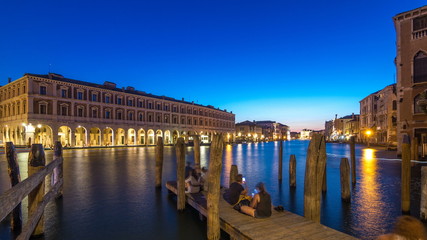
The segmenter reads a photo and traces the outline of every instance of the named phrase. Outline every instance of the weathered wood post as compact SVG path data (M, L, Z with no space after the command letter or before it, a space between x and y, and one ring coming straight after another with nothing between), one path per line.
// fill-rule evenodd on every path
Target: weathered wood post
M352 184L355 185L356 183L356 172L355 155L355 138L353 135L350 139L350 149L351 167L351 176Z
M278 180L281 181L282 179L282 173L283 165L282 167L283 161L283 142L282 140L278 141L280 142L279 147L279 157L278 162L279 160L278 167Z
M28 176L32 175L43 169L46 163L44 150L42 144L33 144L29 153L28 160ZM36 212L38 203L42 201L45 193L45 183L43 180L28 196L28 204L29 220ZM44 234L44 215L42 215L32 235L32 236L36 236Z
M220 240L220 225L219 210L220 188L220 178L222 166L222 160L224 144L223 139L223 134L217 134L219 135L214 135L211 143L210 152L209 173L208 182L207 205L207 236L208 240Z
M6 142L5 149L6 157L8 165L8 172L12 187L16 185L20 182L20 171L19 166L17 160L17 156L15 148L13 144L13 142ZM22 229L22 212L21 203L19 203L14 209L12 212L12 221L11 223L12 229L15 233L19 233Z
M350 201L350 176L350 167L347 158L342 158L340 164L340 171L341 193L341 197L343 201Z
M54 184L55 184L62 179L63 179L63 152L62 145L60 141L56 141L54 147L54 160L58 160L62 162L61 163L58 167L54 169ZM63 181L62 183L58 190L58 194L57 194L56 198L58 198L62 197L63 193Z
M304 216L308 219L312 220L319 223L320 221L320 211L321 193L323 182L323 177L325 173L326 155L326 148L324 136L320 134L313 134L312 139L310 142L307 153L306 164L305 178L304 189Z
M401 175L401 204L402 212L406 213L410 211L410 190L411 168L410 164L411 158L411 151L410 147L409 136L404 134L402 142L402 154Z
M179 137L175 146L176 150L177 166L177 209L180 210L184 210L185 208L186 201L185 190L185 147L184 140L181 136L180 139Z
M421 193L420 212L420 216L421 220L427 220L427 166L423 166L422 168L421 166Z
M201 168L200 165L200 139L198 135L196 135L193 137L194 147L194 156L195 170L199 173Z
M230 185L234 182L236 181L236 177L238 174L238 169L237 165L231 165L230 173L230 177L229 184Z
M296 158L294 154L292 154L290 155L289 166L289 184L291 188L297 187L296 186Z
M163 142L163 138L160 136L159 135L157 142L155 155L156 159L156 182L155 184L156 188L161 188L162 180L162 173L164 154L163 155L164 151L163 152L164 147Z

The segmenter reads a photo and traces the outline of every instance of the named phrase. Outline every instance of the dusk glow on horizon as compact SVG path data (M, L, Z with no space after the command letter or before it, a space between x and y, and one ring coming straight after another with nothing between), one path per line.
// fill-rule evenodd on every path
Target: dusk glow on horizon
M15 80L27 73L42 74L53 72L68 78L101 84L105 81L115 82L119 88L131 86L138 90L206 105L211 105L236 113L236 123L247 120L272 120L288 125L293 132L306 128L317 130L324 128L325 121L359 112L359 101L368 95L396 82L394 59L396 55L396 34L392 19L396 14L426 5L425 1L417 0L408 2L393 0L347 2L343 1L126 1L10 1L1 3L0 17L2 36L0 40L0 86L7 84L8 78Z

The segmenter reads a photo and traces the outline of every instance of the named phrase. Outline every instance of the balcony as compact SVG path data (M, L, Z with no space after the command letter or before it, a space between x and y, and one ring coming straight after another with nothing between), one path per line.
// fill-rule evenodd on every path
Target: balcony
M412 40L420 39L427 36L427 28L425 29L423 29L415 31L412 34Z

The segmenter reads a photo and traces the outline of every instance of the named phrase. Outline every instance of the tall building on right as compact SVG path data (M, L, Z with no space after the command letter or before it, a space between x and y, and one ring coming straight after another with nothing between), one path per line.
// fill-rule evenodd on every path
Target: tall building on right
M417 139L419 146L418 153L422 158L427 158L427 5L416 9L398 14L393 18L396 31L396 47L397 53L395 61L397 76L397 98L398 102L397 107L397 118L398 151L401 152L401 145L404 134L408 134L413 139Z

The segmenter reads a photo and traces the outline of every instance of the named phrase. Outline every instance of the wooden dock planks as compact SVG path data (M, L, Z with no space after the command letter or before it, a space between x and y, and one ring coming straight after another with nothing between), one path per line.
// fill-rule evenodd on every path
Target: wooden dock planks
M255 239L269 240L288 239L292 240L307 239L319 239L323 240L334 239L346 239L351 240L356 238L325 226L314 222L296 214L286 211L281 212L273 211L271 218L261 219L257 219L237 212L221 197L219 205L220 211L220 223L221 229L228 233L232 239ZM201 193L195 194L187 194L186 202L203 215L206 216L207 212L206 207L206 197ZM176 181L170 181L166 183L166 188L176 194Z

